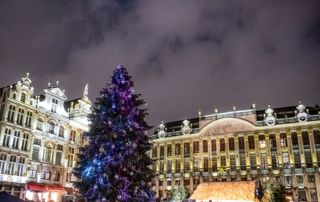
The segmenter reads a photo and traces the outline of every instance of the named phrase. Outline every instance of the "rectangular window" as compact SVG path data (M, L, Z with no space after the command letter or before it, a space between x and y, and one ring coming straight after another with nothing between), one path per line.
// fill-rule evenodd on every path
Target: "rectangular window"
M34 160L38 161L39 159L39 155L40 147L38 146L33 146L32 159L33 160Z
M13 123L14 121L14 116L16 108L15 106L11 105L9 106L8 117L8 121Z
M163 145L161 145L160 148L160 159L163 160L164 158L164 149L165 149Z
M190 171L190 161L189 160L185 160L184 163L184 172L187 173Z
M62 156L62 152L60 151L56 151L56 160L55 158L56 162L55 161L56 165L63 165L61 164Z
M208 152L208 141L207 140L203 140L203 151L204 153Z
M236 171L236 159L235 155L230 155L230 166L232 171Z
M218 140L220 141L220 151L224 152L225 150L225 140L223 139Z
M157 148L155 145L152 150L152 158L157 158Z
M58 136L64 138L64 134L65 130L63 126L61 126L60 125L59 130Z
M11 129L6 128L5 131L5 133L3 139L3 144L1 144L5 147L9 147L10 140L11 134Z
M259 148L262 149L266 148L265 136L263 135L259 135Z
M7 159L7 154L1 153L0 156L0 174L5 174L6 163Z
M240 156L240 169L242 170L246 170L246 158L244 153L241 153Z
M70 140L71 142L75 142L76 135L76 131L75 130L71 130L70 133Z
M217 140L213 139L212 138L211 143L212 154L216 154L216 141Z
M311 202L318 202L317 192L315 188L311 188L310 191Z
M199 172L200 170L200 160L198 159L194 159L193 166L194 166L193 170L194 168L194 172Z
M37 168L35 167L31 167L31 169L29 173L29 177L31 178L35 178L33 179L37 178Z
M28 111L27 113L25 125L26 125L26 127L30 128L31 127L32 113L33 112Z
M173 161L169 160L167 162L167 173L172 173L172 162Z
M178 142L178 144L175 144L175 155L181 155L181 146Z
M296 132L292 132L291 135L292 144L294 147L294 149L299 149L299 146L297 134Z
M23 176L25 163L25 157L20 157L18 162L17 169L17 175L19 176Z
M234 138L229 138L229 149L230 151L234 151L235 149L235 143Z
M181 171L181 164L179 159L176 159L175 162L175 171L176 173L180 173Z
M17 149L18 149L20 136L20 131L14 131L13 141L12 146L12 148Z
M277 147L276 139L275 134L270 134L269 136L269 140L271 149L276 149Z
M73 167L74 162L75 158L74 160L75 154L75 149L71 147L69 147L68 162L68 167L71 167L69 168Z
M213 157L212 158L212 172L217 172L217 167L218 169L217 162L217 157L215 156Z
M203 160L203 170L204 172L208 172L209 170L208 158L205 157Z
M301 159L299 151L294 151L294 158L295 164L295 168L301 168Z
M188 143L184 143L184 155L185 159L186 157L190 157L190 144Z
M16 164L16 158L17 160L16 156L12 155L11 155L9 160L8 169L9 172L7 173L10 175L14 175L15 168Z
M41 145L41 139L34 139L34 145L42 146Z
M239 137L238 140L239 145L239 149L240 151L245 149L244 141L244 137Z
M255 154L250 154L250 162L251 170L256 170L256 158Z
M24 151L27 151L28 148L28 144L29 136L26 132L25 134L24 132L22 140L22 145L21 149Z
M160 174L163 174L164 172L164 161L160 161Z
M172 156L172 145L170 144L168 145L167 146L167 156L170 157Z
M261 163L261 170L267 170L268 168L267 158L265 153L261 154L260 153Z
M313 131L314 141L317 149L320 149L320 133L319 129L316 129Z
M290 169L290 165L289 154L287 153L282 153L283 162L284 166L284 169Z
M279 169L279 165L278 156L276 152L272 152L271 154L272 166L273 171L274 170L278 170Z
M281 133L280 136L280 143L281 147L287 147L288 145L287 141L287 137L286 133Z
M45 151L45 160L44 158L45 162L51 163L52 149L50 148L46 148Z
M308 131L302 131L302 135L303 143L304 146L309 146L310 144L309 138Z
M19 108L18 111L17 120L17 124L22 125L23 125L24 110L24 109Z
M219 157L221 158L221 167L224 168L226 167L226 157L224 156Z
M254 136L248 136L249 150L254 150L255 148Z
M72 182L71 178L72 180L72 173L68 172L66 178L66 182L71 183Z
M193 153L199 153L199 141L195 141L194 143L193 141Z
M311 151L309 150L307 151L306 149L305 151L304 154L305 152L305 157L306 167L308 168L312 168L313 166L312 162L312 158Z

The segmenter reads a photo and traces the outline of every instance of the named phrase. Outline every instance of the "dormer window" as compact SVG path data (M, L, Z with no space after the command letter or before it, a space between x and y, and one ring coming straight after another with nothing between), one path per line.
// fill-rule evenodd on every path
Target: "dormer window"
M25 103L26 99L26 95L27 94L23 93L21 95L21 102Z
M51 112L56 113L57 106L58 104L58 100L53 98L52 101L52 103Z
M51 121L49 124L49 131L48 132L52 134L54 134L55 130L55 123Z

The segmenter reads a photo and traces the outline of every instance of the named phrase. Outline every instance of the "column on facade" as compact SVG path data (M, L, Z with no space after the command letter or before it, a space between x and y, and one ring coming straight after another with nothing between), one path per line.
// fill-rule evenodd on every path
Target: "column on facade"
M311 128L309 128L308 132L309 136L310 144L312 159L312 162L314 167L317 166L317 161L316 152L314 138L313 129Z
M280 133L281 132L277 131L275 133L276 140L277 152L278 157L279 167L282 168L283 162L282 156L281 145L280 137Z
M290 167L292 168L294 165L294 160L293 149L291 135L291 131L289 130L287 130L287 135L288 149L289 157Z
M266 134L266 132L264 133L265 139L266 149L267 155L267 159L269 171L272 167L272 160L271 153L270 149L271 151L270 141L269 134L270 136L270 131L269 130Z
M10 103L9 105L8 101L5 105L4 110L4 121L7 121L8 119L8 115Z
M299 151L302 165L305 165L306 161L305 160L304 150L302 136L302 132L303 131L299 130L298 129L297 134L299 146Z
M5 127L1 127L0 130L0 145L2 145L4 137L5 129Z
M249 173L248 174L249 169L247 168L250 168L250 163L249 150L248 135L246 132L244 135L244 142L245 152L246 166L246 170L247 180L251 180L251 177ZM255 140L255 137L254 138Z

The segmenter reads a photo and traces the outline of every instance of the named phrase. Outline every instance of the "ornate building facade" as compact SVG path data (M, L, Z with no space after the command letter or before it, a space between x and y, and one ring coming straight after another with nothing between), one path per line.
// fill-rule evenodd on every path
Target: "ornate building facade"
M155 161L153 168L157 174L154 186L158 197L167 198L168 191L180 185L188 188L190 195L201 182L228 181L242 181L259 180L265 184L270 182L283 184L286 188L288 197L295 201L320 201L320 106L308 107L301 104L296 106L272 109L268 106L267 110L257 110L254 105L249 110L236 110L235 105L232 112L218 113L217 109L213 115L203 115L200 111L198 117L187 120L163 123L153 132L153 148L150 154Z
M83 132L88 130L88 123L87 116L90 111L91 103L88 97L88 86L86 85L83 96L77 99L68 101L64 91L60 89L58 81L55 85L48 84L48 88L44 89L44 94L39 96L35 95L31 80L28 74L15 84L1 88L0 89L0 189L20 198L37 201L60 201L72 199L74 196L72 169L75 164L78 148L83 144L85 140L82 136Z

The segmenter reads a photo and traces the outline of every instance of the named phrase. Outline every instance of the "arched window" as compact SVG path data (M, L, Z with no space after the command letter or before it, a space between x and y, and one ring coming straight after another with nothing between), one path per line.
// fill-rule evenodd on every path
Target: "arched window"
M21 102L25 103L26 99L26 95L27 94L23 93L21 95Z
M65 130L63 126L60 126L59 131L59 137L64 137L64 134Z
M55 132L55 124L52 120L50 123L49 121L49 132L48 130L49 133L54 134Z
M16 99L16 93L13 93L12 96L13 99Z
M43 131L43 122L44 122L42 118L38 118L37 120L37 124L36 129L42 131Z

